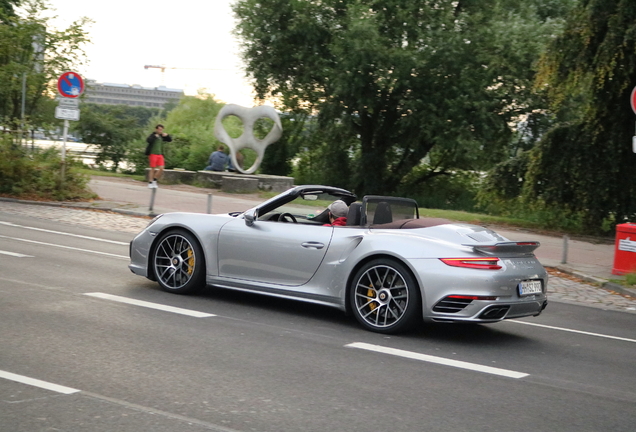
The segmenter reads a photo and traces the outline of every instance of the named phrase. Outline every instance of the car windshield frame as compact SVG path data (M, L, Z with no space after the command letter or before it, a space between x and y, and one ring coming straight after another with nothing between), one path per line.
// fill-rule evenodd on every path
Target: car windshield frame
M356 195L346 190L333 187L310 185L303 186L298 186L278 195L256 207L256 218L269 213L295 200L300 197L308 195L313 195L328 194L334 197L334 200L340 199L349 205L357 199Z

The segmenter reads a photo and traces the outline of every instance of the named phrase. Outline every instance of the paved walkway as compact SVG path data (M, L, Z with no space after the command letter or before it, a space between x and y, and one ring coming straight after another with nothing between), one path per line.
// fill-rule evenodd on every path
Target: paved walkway
M101 198L91 203L37 203L0 198L0 222L3 213L40 218L75 225L82 225L101 229L125 232L135 234L146 226L150 215L173 211L186 211L204 213L211 207L211 213L222 213L247 210L263 200L255 195L231 195L208 189L202 189L184 185L162 186L157 190L153 212L149 211L151 192L144 183L126 179L99 177L91 181L90 186ZM522 230L496 229L499 233L512 240L539 240L542 245L537 251L537 256L550 272L550 281L548 287L549 301L558 301L632 313L636 314L636 290L632 290L607 282L612 277L611 270L613 262L613 245L569 240L568 245L568 264L560 264L563 253L563 238L540 235Z

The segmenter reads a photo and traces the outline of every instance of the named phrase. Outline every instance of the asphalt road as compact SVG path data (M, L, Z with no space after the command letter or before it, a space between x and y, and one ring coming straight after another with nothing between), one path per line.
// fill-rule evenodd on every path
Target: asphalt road
M198 296L179 296L161 292L156 284L136 276L127 270L130 234L71 225L3 213L0 236L0 432L67 431L449 431L632 431L636 422L636 315L553 302L540 317L488 325L424 325L414 333L389 337L364 331L352 319L326 307L221 290L210 290Z

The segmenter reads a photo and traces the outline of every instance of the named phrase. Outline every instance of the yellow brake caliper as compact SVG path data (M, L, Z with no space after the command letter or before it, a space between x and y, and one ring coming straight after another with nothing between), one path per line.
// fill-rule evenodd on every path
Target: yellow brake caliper
M187 257L188 269L187 271L188 275L192 275L194 269L195 259L192 249L188 249L187 253Z
M373 285L371 283L367 293L368 297L376 298L375 297L375 293L377 292L373 289ZM373 312L377 307L377 306L375 302L371 302L369 305L369 307Z

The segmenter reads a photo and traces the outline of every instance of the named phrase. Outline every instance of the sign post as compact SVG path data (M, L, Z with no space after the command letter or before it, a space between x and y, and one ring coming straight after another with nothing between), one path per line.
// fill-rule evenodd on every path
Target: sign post
M59 94L63 97L59 101L55 111L55 117L64 120L63 137L63 143L61 155L62 163L62 183L64 182L65 172L65 164L66 148L69 120L75 121L79 121L79 97L84 91L84 81L82 77L75 72L64 72L58 79L57 86Z
M632 110L636 115L636 86L632 91L630 98L630 102ZM636 132L635 130L635 134L632 138L632 149L635 154L636 152Z

